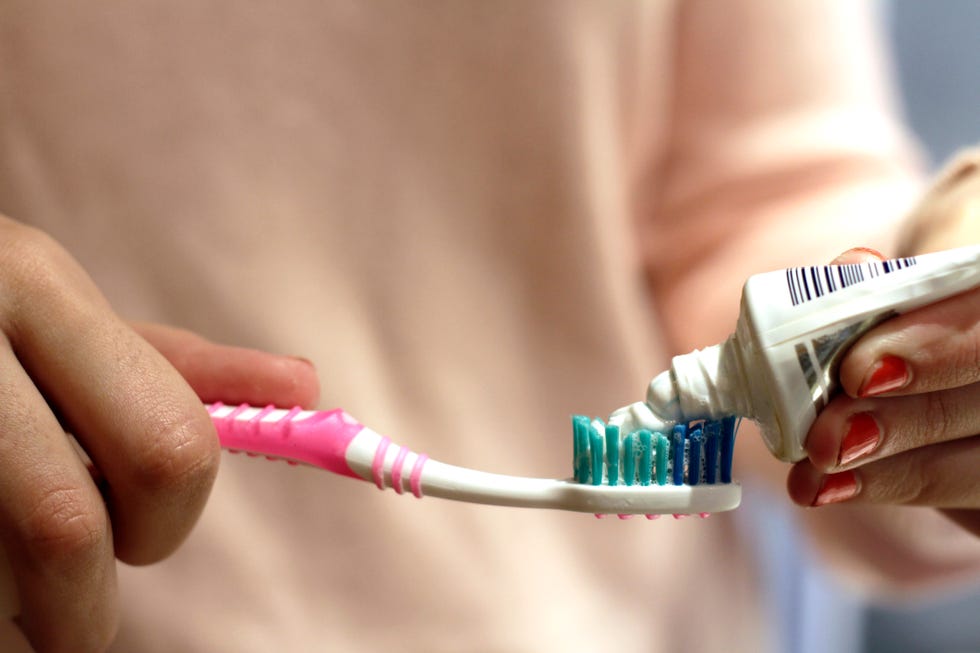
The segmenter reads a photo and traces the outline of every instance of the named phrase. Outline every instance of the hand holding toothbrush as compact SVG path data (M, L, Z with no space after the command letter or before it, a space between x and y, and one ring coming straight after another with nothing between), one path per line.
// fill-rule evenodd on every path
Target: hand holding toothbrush
M20 602L19 624L36 651L102 651L114 635L116 624L115 560L144 565L165 558L183 541L203 508L218 466L219 449L213 426L201 399L312 406L319 389L313 367L302 360L214 345L193 334L154 325L130 325L118 318L80 266L47 235L0 216L0 544L10 563ZM64 433L67 429L93 462L88 470Z

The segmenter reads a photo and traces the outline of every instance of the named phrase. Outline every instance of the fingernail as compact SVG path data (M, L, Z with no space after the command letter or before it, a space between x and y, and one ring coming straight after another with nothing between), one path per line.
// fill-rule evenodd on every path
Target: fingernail
M876 421L870 413L856 413L848 420L845 434L841 442L838 464L843 465L847 464L858 458L871 452L877 447L880 440L880 430Z
M841 265L859 262L859 258L868 257L875 258L879 260L884 260L885 256L877 250L866 247L858 247L850 249L834 259L831 263L833 265ZM859 257L859 254L864 256Z
M301 362L311 367L315 367L314 366L313 362L307 358L299 356L288 356L293 360Z
M812 504L815 507L846 501L854 497L858 492L858 483L856 474L849 470L824 476L819 490Z
M908 384L910 377L908 369L904 360L896 356L886 355L875 364L866 378L859 391L859 397L870 397L893 391L901 388Z
M853 249L856 251L861 252L883 260L885 257L881 252L875 249L867 247L857 247Z

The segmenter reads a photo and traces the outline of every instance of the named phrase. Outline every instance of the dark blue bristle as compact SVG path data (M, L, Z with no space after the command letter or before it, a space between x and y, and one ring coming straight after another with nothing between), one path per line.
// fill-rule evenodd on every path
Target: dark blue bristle
M737 418L733 416L722 418L721 423L720 450L720 479L722 483L732 483L732 468Z
M688 472L687 476L689 485L698 485L701 479L702 455L704 440L702 428L699 427L692 430L688 438Z
M721 426L720 422L716 421L709 421L704 424L705 444L704 478L706 483L713 484L717 482L718 460L719 445Z
M637 433L631 433L623 439L623 478L625 485L630 486L636 482L636 449L635 445L637 438Z
M656 476L658 485L663 485L667 484L669 453L669 441L665 434L661 433L656 433Z
M640 464L639 477L640 484L646 486L651 484L652 469L654 453L653 450L653 437L650 431L646 430L639 431L640 445L642 449Z
M589 476L590 457L589 452L589 433L590 423L587 417L580 415L575 415L572 419L573 424L574 444L573 464L574 476L577 482L582 483L587 483Z
M590 425L589 429L590 437L591 469L591 476L590 480L592 485L600 485L603 481L604 452L603 439L603 435L599 434L596 428Z
M685 442L688 429L687 425L682 424L678 424L673 427L670 441L671 450L670 454L672 463L672 481L674 485L682 485L684 481Z
M619 480L620 460L620 430L619 426L611 425L606 424L605 429L606 453L606 466L608 478L608 484L613 485L617 485Z

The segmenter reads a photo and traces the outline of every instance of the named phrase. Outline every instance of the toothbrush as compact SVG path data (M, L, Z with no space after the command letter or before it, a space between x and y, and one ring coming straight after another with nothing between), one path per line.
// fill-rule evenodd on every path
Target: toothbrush
M363 425L342 410L316 411L215 403L207 406L224 449L312 466L374 483L379 489L391 488L398 494L409 492L416 497L430 496L489 505L555 509L625 517L640 514L653 518L661 514L700 515L733 509L740 503L741 487L731 481L731 452L735 428L734 418L697 424L692 428L679 424L670 434L632 433L621 438L618 427L580 416L573 417L575 477L568 479L525 478L484 472L441 463L396 444Z
M619 426L581 416L573 416L574 450L574 477L569 479L524 478L478 471L441 463L399 446L356 421L341 409L318 411L214 403L207 406L222 446L231 452L284 460L291 464L305 464L374 483L380 490L390 487L398 494L409 492L419 498L426 495L467 502L505 506L554 509L592 513L596 515L615 514L624 519L641 513L651 520L665 513L679 517L729 510L739 506L742 488L731 480L732 451L736 427L735 418L673 426L670 434L639 431L621 436ZM8 561L0 548L0 618L19 614L19 604Z

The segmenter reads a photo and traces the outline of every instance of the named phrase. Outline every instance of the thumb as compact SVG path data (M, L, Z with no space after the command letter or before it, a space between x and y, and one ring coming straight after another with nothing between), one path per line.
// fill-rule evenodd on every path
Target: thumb
M844 265L874 261L880 261L885 260L885 256L878 251L870 248L862 247L858 247L847 250L832 261L830 265Z
M163 355L183 377L203 402L246 403L258 405L297 406L312 408L317 404L319 396L319 382L313 364L304 359L277 355L257 350L216 344L191 331L154 323L131 323L132 328Z

